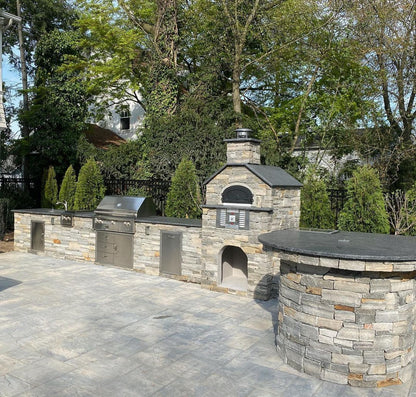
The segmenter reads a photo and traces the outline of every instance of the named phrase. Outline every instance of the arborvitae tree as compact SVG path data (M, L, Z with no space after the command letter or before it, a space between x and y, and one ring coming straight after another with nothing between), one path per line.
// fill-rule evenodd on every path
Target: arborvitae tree
M193 162L187 158L183 158L173 176L171 186L167 196L167 202L165 212L167 216L187 218L198 218L201 214L200 206L201 202L198 180Z
M47 177L44 189L45 206L48 207L54 208L56 204L58 195L58 185L56 179L56 174L53 166L50 166L48 170Z
M319 178L312 170L307 176L301 193L301 208L300 227L325 229L334 228L335 217L331 209L330 201L327 192L327 186L323 179Z
M59 202L67 202L67 210L74 210L74 206L76 187L76 177L75 172L71 164L66 171L60 188L59 197Z
M44 208L48 207L50 205L45 197L45 187L48 174L48 169L44 169L42 174L41 183L41 207Z
M348 199L340 213L338 225L340 230L363 232L384 233L389 233L389 221L379 178L375 170L369 166L364 166L357 169L347 183L347 191Z
M92 159L90 159L82 167L79 173L78 182L76 187L74 207L75 210L91 210L95 209L105 194L105 188L103 178L99 170L97 163Z

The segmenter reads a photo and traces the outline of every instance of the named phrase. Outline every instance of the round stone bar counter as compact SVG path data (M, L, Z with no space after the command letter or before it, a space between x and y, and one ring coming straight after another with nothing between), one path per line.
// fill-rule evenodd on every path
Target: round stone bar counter
M261 235L259 239L273 258L280 261L280 274L277 343L285 362L296 369L324 380L361 387L380 387L408 382L412 379L412 366L415 340L416 238L365 233L282 230Z

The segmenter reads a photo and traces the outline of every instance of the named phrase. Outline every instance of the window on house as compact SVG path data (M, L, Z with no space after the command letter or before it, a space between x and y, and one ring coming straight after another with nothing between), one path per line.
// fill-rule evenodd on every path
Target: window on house
M129 130L130 128L130 111L128 110L122 110L120 113L120 129L123 130Z

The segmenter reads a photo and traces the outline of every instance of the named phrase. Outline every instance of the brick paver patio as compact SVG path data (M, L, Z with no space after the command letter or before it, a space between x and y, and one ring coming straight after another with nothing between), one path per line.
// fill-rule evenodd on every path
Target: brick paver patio
M416 389L411 384L378 389L361 389L324 382L298 373L283 363L275 349L274 323L276 319L276 301L261 302L250 299L201 290L199 285L189 284L163 278L149 276L121 269L68 261L15 252L0 254L0 396L251 396L326 396L407 396L416 397Z

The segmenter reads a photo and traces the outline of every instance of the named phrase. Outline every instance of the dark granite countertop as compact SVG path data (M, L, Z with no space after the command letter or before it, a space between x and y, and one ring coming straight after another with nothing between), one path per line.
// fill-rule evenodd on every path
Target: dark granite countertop
M149 217L141 217L136 219L136 223L142 223L161 224L179 226L193 227L197 227L202 228L202 220L200 219L175 218L173 217L151 216Z
M158 216L152 216L148 217L144 217L138 218L134 222L141 223L162 224L169 225L191 227L202 227L202 223L201 219L194 219L178 218ZM66 211L59 209L36 208L34 209L17 209L12 212L19 213L34 214L41 215L56 216L60 216ZM87 218L94 218L94 211L67 211L76 217Z
M282 230L263 234L259 236L259 241L266 246L290 253L301 254L318 257L324 257L355 260L374 261L391 261L395 262L416 261L416 237L404 236L397 236L381 234L335 231Z
M11 212L17 213L36 214L40 215L59 216L65 212L64 210L60 209L37 208L36 208L32 208L34 209L16 209ZM94 216L94 212L90 211L67 211L67 213L70 213L77 217L86 218L91 218Z

